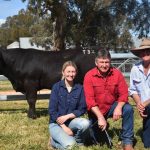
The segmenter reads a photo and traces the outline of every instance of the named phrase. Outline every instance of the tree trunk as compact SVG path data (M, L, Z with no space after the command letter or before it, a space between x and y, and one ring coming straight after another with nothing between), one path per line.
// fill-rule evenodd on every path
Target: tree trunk
M55 9L54 16L55 14L53 25L53 41L54 45L53 50L57 51L62 50L66 49L65 48L65 44L64 41L65 43L66 29L66 25L67 19L66 8L64 4L62 3L61 3L57 5Z

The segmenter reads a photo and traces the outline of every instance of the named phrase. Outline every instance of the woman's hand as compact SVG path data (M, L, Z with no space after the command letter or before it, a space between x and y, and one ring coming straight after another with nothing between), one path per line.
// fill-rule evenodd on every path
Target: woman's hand
M71 129L64 124L62 125L60 125L65 132L70 136L73 136L73 133Z
M69 119L68 115L66 115L58 117L56 121L59 125L63 124Z
M72 113L69 114L65 115L64 115L57 118L56 122L60 125L64 123L69 119L73 119L77 117Z

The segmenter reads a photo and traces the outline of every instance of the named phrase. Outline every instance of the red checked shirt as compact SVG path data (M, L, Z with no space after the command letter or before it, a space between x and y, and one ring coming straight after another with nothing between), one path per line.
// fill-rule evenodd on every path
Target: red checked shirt
M98 106L100 110L103 114L104 115L108 112L111 106L115 101L122 102L127 102L128 100L128 87L123 76L121 72L115 68L110 68L110 70L107 76L105 77L102 76L99 72L97 68L96 67L86 73L84 80L84 89L86 100L87 105L89 112L91 108L95 106Z

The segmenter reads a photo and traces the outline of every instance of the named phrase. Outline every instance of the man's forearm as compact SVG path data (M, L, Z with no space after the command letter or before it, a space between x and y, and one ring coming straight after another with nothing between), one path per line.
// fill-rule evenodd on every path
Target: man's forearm
M104 117L100 110L99 110L98 106L95 106L91 108L91 111L96 115L97 119L103 117Z
M142 103L144 106L145 107L149 105L150 103L150 99L147 100Z
M117 107L121 109L122 109L123 105L124 107L125 102L118 102L118 103Z
M141 100L138 94L134 94L132 95L134 102L135 100L136 105L137 104L141 102Z

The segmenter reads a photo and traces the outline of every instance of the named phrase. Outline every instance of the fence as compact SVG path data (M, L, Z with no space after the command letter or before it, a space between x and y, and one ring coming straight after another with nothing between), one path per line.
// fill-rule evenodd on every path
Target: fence
M6 95L0 94L0 101L4 101L19 100L25 100L26 99L25 95L19 92L13 92L13 94L6 94L8 95L4 94ZM48 90L46 94L44 91L44 93L40 91L38 91L37 98L38 99L49 99L50 93ZM5 76L1 75L0 76L0 81L7 81L8 80ZM3 93L5 93L4 91Z
M120 61L116 60L112 60L112 65L117 68L122 72L125 77L129 78L130 77L130 73L131 69L135 63L139 62L139 59L127 58L129 59L125 59Z
M0 95L0 101L6 101L19 100L25 100L26 98L24 94L15 94L11 95ZM37 99L42 99L40 100L45 99L49 99L50 95L51 94L37 94Z

